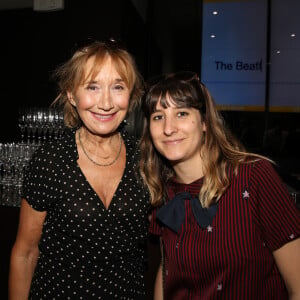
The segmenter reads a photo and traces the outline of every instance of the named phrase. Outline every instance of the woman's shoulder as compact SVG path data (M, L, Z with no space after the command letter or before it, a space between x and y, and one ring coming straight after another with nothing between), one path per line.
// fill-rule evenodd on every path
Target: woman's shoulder
M276 163L271 160L270 160L266 158L259 158L251 162L251 169L255 172L261 173L262 172L268 174L270 174L270 172L275 172L275 169Z
M271 189L275 186L285 186L284 182L279 173L277 164L271 160L262 157L242 163L241 163L238 170L238 174L237 178L241 183L250 184L253 189L256 187L260 189L264 187L264 188Z
M277 174L276 170L275 165L272 161L267 158L261 157L252 157L239 164L236 174L232 169L230 173L233 174L229 177L233 176L232 179L236 178L238 180L249 182L247 181L252 180L258 181L258 182L266 177L272 176Z
M54 139L50 139L42 143L36 147L36 149L33 154L32 158L36 160L37 159L47 159L50 157L53 159L58 158L63 156L64 157L67 155L72 156L76 155L77 151L75 140L75 129L66 129L59 138Z
M273 169L275 166L275 162L274 162L270 159L266 157L260 156L262 157L257 156L259 157L249 157L243 162L239 165L239 168L242 169L247 169L254 170L254 169L258 170L262 170Z

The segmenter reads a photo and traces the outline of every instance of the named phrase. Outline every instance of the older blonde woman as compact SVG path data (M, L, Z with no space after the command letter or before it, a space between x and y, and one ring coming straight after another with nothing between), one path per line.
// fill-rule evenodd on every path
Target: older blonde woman
M112 40L104 42L93 41L79 48L69 60L55 71L59 81L60 93L56 101L64 106L64 119L68 128L60 140L47 142L35 153L26 172L18 233L11 255L9 290L10 300L37 299L145 299L144 269L145 261L145 242L147 235L148 220L147 215L149 198L146 190L139 179L136 167L139 156L137 141L127 133L122 126L123 120L139 101L143 91L143 82L132 56Z

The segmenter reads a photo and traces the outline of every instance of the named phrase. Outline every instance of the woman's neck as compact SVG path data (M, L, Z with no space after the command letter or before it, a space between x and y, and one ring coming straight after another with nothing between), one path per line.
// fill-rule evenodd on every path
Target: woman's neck
M199 162L190 162L192 163L184 162L179 162L173 165L174 173L175 171L176 180L179 182L188 184L204 176L203 166L202 161L197 161Z

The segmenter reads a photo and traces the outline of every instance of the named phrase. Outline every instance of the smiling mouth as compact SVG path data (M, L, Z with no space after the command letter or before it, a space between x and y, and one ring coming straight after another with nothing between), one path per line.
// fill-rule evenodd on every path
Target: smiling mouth
M183 140L179 139L175 139L177 140L168 140L163 142L167 145L175 145L181 142Z
M97 119L104 120L109 120L113 118L116 114L117 113L107 114L103 114L93 113L93 114Z

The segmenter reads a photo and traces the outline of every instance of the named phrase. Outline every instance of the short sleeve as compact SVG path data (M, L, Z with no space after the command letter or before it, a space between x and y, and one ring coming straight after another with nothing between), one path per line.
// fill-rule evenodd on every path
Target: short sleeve
M23 183L22 198L25 198L28 203L35 209L39 211L47 211L56 199L55 195L57 186L57 171L55 171L58 167L53 167L55 159L56 154L51 148L44 145L39 148L34 154L29 163L25 171Z
M271 163L266 160L261 160L253 164L250 179L250 190L252 194L252 207L263 236L263 238L270 250L273 251L281 247L285 244L299 237L300 229L300 212L292 198L285 184Z

